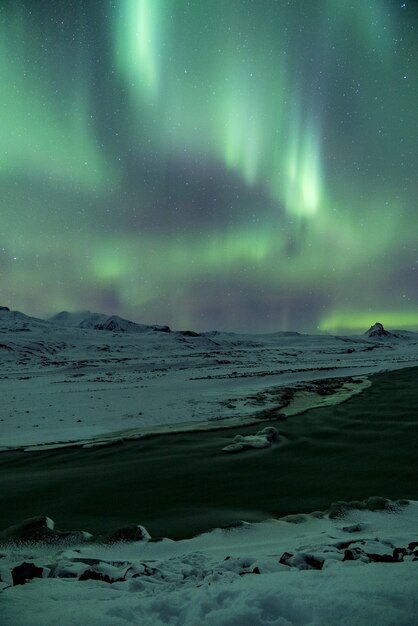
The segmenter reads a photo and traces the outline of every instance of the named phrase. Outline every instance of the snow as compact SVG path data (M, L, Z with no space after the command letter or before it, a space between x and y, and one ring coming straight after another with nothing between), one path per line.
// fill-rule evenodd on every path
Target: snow
M7 626L54 626L59 623L65 626L84 624L111 626L131 624L154 626L170 624L228 626L302 625L321 626L341 624L363 626L372 624L413 626L418 608L416 526L418 515L418 502L394 505L386 501L384 510L375 510L377 502L369 501L363 510L339 506L340 515L316 514L301 516L293 523L284 519L244 525L227 531L218 529L192 539L175 542L170 540L123 543L107 546L92 544L77 547L28 545L24 546L3 546L0 570L3 591L1 599L3 623ZM42 574L23 585L11 585L11 570L23 562L35 564ZM386 562L398 553L401 561Z
M44 518L44 533L50 537L50 543L12 543L19 531L9 529L0 538L0 623L5 626L80 626L172 625L247 626L283 626L388 625L413 626L418 612L417 540L418 502L392 504L373 497L363 504L336 503L325 513L315 512L252 524L244 522L231 529L217 529L191 539L154 541L142 526L135 527L142 541L108 544L109 539L94 537L86 532L56 533L52 519ZM348 337L278 333L267 335L241 335L215 331L206 333L170 332L169 328L137 324L112 316L87 312L58 314L51 320L42 320L0 307L0 448L46 449L78 443L87 447L154 433L225 427L243 423L256 424L262 415L281 420L313 407L340 403L370 385L368 374L418 365L418 334L404 331ZM232 446L281 445L256 428Z
M139 325L141 332L111 332L103 322L115 317L85 312L79 314L59 313L52 322L29 317L21 313L0 309L0 393L2 400L0 423L0 449L40 446L58 447L75 441L85 445L97 445L114 440L143 436L151 433L216 428L255 422L263 412L270 417L289 416L312 407L340 402L368 386L367 374L418 364L418 333L403 333L402 338L380 340L363 336L341 337L279 333L268 335L240 335L232 333L211 332L193 336L178 332L161 332L161 328ZM341 388L327 394L320 392L327 379L357 377L354 381L347 379ZM283 392L290 387L294 390L291 401L284 401ZM96 325L100 320L99 328L83 328L87 320Z
M141 333L154 331L171 332L169 327L156 325L151 326L137 323L130 321L115 315L109 316L102 313L93 313L89 311L71 312L63 311L47 319L49 323L59 326L74 327L119 332Z
M278 441L279 437L279 434L276 428L272 427L265 427L254 435L236 435L234 438L232 443L222 448L223 451L235 453L243 451L247 449L256 448L263 448L270 447L272 443Z

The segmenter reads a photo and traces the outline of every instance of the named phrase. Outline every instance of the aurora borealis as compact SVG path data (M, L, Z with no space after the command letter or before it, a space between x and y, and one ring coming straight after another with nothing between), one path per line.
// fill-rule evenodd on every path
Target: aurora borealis
M364 330L377 320L389 327L418 328L418 115L418 6L414 2L387 0L47 0L0 1L0 284L1 304L34 315L85 308L117 314L139 322L200 330L274 331L279 330L323 331Z

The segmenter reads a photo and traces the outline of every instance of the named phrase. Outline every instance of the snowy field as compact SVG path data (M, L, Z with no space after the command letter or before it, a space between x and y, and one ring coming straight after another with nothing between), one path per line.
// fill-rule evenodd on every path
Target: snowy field
M182 625L239 626L294 626L299 625L332 626L412 626L417 623L418 605L418 548L417 535L418 501L381 511L336 508L325 516L309 515L290 520L273 520L229 530L216 530L189 540L152 542L145 540L133 543L108 546L93 545L63 548L58 545L43 548L29 545L25 548L2 547L0 564L3 592L0 597L3 626L125 626L130 623L142 626ZM382 503L369 500L369 509L379 509ZM19 584L25 576L32 578L26 585Z
M310 381L356 376L418 364L418 334L399 331L388 335L340 337L286 333L254 336L211 332L195 336L187 332L168 332L163 326L156 330L117 318L90 314L60 314L48 322L5 310L0 310L0 396L2 400L0 423L0 449L15 448L46 444L57 446L67 442L96 443L105 440L135 437L152 432L176 431L199 428L205 429L254 421L264 412L266 418L279 414L288 415L306 408L339 401L367 385L367 381L346 382L337 394L328 394ZM286 388L291 388L292 398L285 392Z
M0 533L0 623L5 626L113 626L208 625L212 626L381 625L414 626L418 620L418 501L393 502L372 498L363 503L333 506L330 510L252 524L242 523L231 529L216 529L188 540L154 540L139 526L128 543L99 541L87 534L59 535L48 518L37 522L48 543L19 543L20 529ZM313 406L335 404L368 387L367 374L418 365L418 334L402 331L383 332L380 326L359 337L310 336L287 333L247 336L217 332L198 334L136 325L114 317L73 314L60 315L47 322L4 309L0 311L0 449L20 448L28 452L77 443L89 447L159 432L217 428L267 419L284 419Z

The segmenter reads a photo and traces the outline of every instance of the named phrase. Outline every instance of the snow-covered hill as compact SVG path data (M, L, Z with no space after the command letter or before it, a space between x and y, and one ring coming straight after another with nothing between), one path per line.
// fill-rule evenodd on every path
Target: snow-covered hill
M232 529L217 529L192 539L178 541L150 539L145 530L128 531L129 537L143 540L106 546L85 534L72 535L73 545L57 544L52 524L45 519L48 544L11 545L17 530L1 535L0 586L1 600L0 621L8 626L75 626L85 622L95 626L163 626L167 625L250 626L303 626L365 626L371 624L413 626L418 602L416 587L418 503L392 505L373 498L363 505L336 505L326 514L315 513L255 524L238 524ZM404 331L386 331L375 324L365 335L340 337L279 332L269 335L247 335L214 331L206 333L168 332L169 328L147 326L103 314L63 312L46 321L4 308L0 308L0 451L15 447L30 451L65 446L74 441L89 448L150 433L226 427L241 423L256 424L261 419L284 419L313 406L335 404L369 386L369 373L418 365L418 334ZM126 531L119 531L113 538L127 537Z
M8 307L0 306L0 333L15 332L27 332L45 329L49 327L48 321L26 315L18 311L11 311Z
M166 332L170 332L170 328L167 326L138 324L115 315L110 316L100 313L93 313L89 311L83 311L71 313L66 311L62 311L47 319L49 322L57 326L76 327L88 329L105 330L116 332L125 332L138 333L155 331Z
M369 328L364 334L367 338L379 341L387 341L406 340L404 341L413 340L417 334L409 331L399 330L387 331L384 327L380 322L377 322Z
M355 376L363 377L370 373L418 364L418 334L399 330L383 337L366 335L346 337L277 332L265 335L247 335L215 331L204 333L169 331L168 327L144 325L99 313L61 313L48 320L42 320L2 307L0 311L0 392L2 400L2 415L0 419L0 446L60 445L70 441L94 442L113 438L134 437L143 433L226 426L257 420L261 414L269 415L293 409L284 406L284 388L293 387L293 406L305 407L325 402L326 396L308 389L310 381ZM361 386L344 384L333 401L359 390Z

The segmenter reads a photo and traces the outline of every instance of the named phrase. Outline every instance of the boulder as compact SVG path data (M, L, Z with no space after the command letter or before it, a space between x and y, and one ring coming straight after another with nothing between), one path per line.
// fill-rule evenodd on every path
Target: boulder
M147 541L150 539L150 535L144 527L140 525L132 525L115 530L108 534L100 535L94 538L94 542L107 544L111 544L123 542L130 542Z
M38 516L27 519L0 532L0 543L26 543L30 542L57 543L64 541L67 543L81 543L89 540L91 534L81 531L67 531L69 532L55 530L55 524L53 520L46 516Z
M44 568L38 567L33 563L28 562L24 562L19 565L13 568L11 573L12 575L13 586L22 585L35 578L43 578L44 572Z

